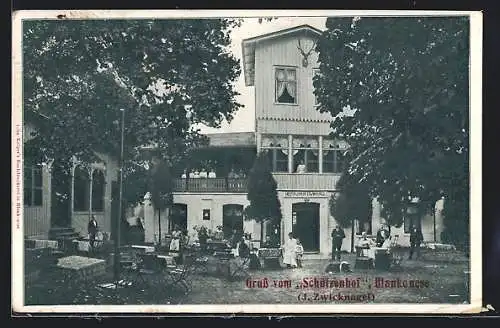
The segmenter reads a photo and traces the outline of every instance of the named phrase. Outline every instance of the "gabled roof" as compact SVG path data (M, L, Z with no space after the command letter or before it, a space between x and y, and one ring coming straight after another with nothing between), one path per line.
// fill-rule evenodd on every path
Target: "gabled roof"
M311 33L312 35L319 36L322 34L322 31L309 25L302 25L294 27L262 35L242 40L243 62L243 66L245 77L245 82L246 86L254 86L255 61L255 51L257 43L267 40L300 33Z

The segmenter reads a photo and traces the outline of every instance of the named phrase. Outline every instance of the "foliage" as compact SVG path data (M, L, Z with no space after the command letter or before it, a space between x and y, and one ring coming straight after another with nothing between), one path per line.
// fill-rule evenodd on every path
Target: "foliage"
M248 177L248 191L247 198L250 203L245 209L245 217L248 219L253 219L257 222L264 222L270 220L275 224L279 224L282 217L281 206L277 193L277 183L272 175L267 156L264 152L257 155L257 156Z
M349 164L345 173L350 176L350 184L365 183L368 187L370 196L379 198L390 225L401 225L408 200L418 196L423 211L429 210L437 200L444 196L451 207L468 202L469 112L469 78L468 74L469 54L469 26L467 17L423 17L401 18L328 18L326 30L318 43L320 74L314 79L315 93L320 102L319 111L331 113L335 118L332 127L334 136L346 140L350 147L346 155ZM447 227L468 220L468 212L462 212L458 215L449 218Z
M164 210L173 203L172 188L172 177L170 169L167 163L160 161L155 163L151 171L150 184L149 189L151 193L151 200L153 204L154 208L161 211Z
M371 199L369 195L367 185L363 183L351 183L349 180L350 176L346 174L342 175L337 184L338 188L342 192L332 195L330 202L330 211L332 215L342 228L351 227L352 220L359 220L360 224L371 220L372 216L372 206Z
M240 20L222 19L167 19L163 20L73 20L69 21L37 20L23 22L24 113L42 113L49 123L38 125L33 139L27 143L25 151L43 159L53 159L65 164L68 173L73 155L86 162L98 160L95 152L110 154L115 159L119 157L122 114L118 109L125 108L125 141L124 154L126 170L125 180L135 179L127 185L134 185L137 178L145 179L147 170L140 169L140 165L146 167L150 160L142 150L142 146L153 146L159 149L162 157L174 164L184 157L188 151L197 145L200 139L198 132L191 127L198 122L217 128L223 120L231 121L234 113L241 105L235 102L234 83L240 74L239 61L229 52L230 28L238 26Z

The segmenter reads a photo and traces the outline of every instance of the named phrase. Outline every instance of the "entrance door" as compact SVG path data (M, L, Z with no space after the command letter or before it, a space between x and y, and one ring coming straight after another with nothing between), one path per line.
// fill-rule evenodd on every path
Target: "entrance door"
M302 203L298 203L292 204L292 217L293 231L296 238L299 238L305 251L310 252L319 252L319 239L320 223L319 225L320 217L320 203L313 203L306 202Z
M235 204L229 204L227 205L223 205L223 231L225 237L231 237L233 230L236 230L243 233L243 205Z
M176 203L172 205L172 209L170 219L171 217L171 228L170 230L174 228L177 226L183 231L187 231L187 204Z

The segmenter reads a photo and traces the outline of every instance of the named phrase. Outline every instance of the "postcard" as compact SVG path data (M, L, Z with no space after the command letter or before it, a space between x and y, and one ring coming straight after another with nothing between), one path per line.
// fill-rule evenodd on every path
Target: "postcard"
M282 10L225 11L209 10L65 10L59 11L21 11L13 13L12 194L12 307L14 313L202 313L325 314L348 313L480 313L482 306L481 200L482 18L481 12Z

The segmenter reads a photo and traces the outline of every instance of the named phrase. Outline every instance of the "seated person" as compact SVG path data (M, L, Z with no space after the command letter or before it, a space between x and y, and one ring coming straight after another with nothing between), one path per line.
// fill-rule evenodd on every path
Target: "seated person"
M357 248L359 249L358 256L365 256L369 257L369 253L368 250L375 245L374 241L372 239L368 238L366 232L363 232L361 237L358 241Z
M223 240L224 238L224 234L221 226L217 226L215 233L214 239L219 240Z
M388 228L385 225L381 227L381 228L377 233L376 237L376 241L377 247L381 247L385 240L389 239L390 235Z
M383 243L381 247L384 248L386 248L389 252L391 247L392 238L389 236Z
M306 167L304 163L304 161L301 161L299 165L297 166L296 173L306 173Z
M237 246L238 252L238 256L242 258L248 258L250 255L250 249L246 243L244 238L242 237L238 243Z

